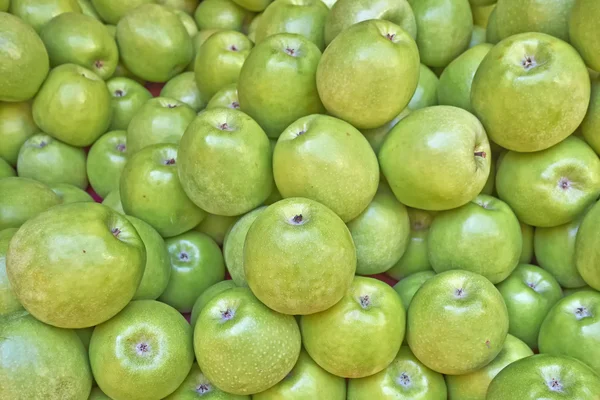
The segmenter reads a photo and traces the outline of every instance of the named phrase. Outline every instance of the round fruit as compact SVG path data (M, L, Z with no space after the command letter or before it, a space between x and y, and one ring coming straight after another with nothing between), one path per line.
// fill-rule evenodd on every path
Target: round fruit
M11 228L18 228L28 220L48 209L61 203L61 199L46 185L32 179L16 177L8 177L0 180L0 230Z
M19 151L21 147L28 137L40 131L33 120L30 102L11 103L7 102L0 102L0 157L12 165L16 165Z
M222 391L218 388L210 381L206 377L199 368L197 363L194 363L188 375L180 386L172 393L163 400L196 400L200 397L206 397L206 399L219 400L250 400L250 396L230 394Z
M577 0L572 10L569 22L569 36L572 44L581 55L588 66L595 70L600 70L600 43L595 39L600 33L600 28L597 22L600 15L600 3L594 0Z
M6 253L7 253L10 241L18 229L16 228L8 228L0 231L0 316L11 313L15 311L23 309L12 288L7 276L6 265Z
M90 184L94 190L100 197L105 198L111 192L119 189L120 177L127 160L126 131L120 130L105 133L93 144L88 153L86 163L87 173Z

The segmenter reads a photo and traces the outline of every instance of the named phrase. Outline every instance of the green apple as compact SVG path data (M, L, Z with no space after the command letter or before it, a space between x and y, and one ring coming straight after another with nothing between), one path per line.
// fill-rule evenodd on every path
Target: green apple
M459 270L451 270L434 276L424 283L414 296L408 310L407 327L407 342L416 357L424 364L435 371L448 375L458 375L470 373L478 370L492 361L502 349L509 328L509 316L501 294L491 282L482 276L469 271Z
M496 169L497 169L496 164L493 160L490 164L490 172L488 176L488 178L485 184L485 185L479 194L483 194L491 196L495 193L495 189ZM494 157L494 151L492 148L492 157ZM490 144L490 148L492 146L491 142Z
M459 269L477 273L485 277L494 284L501 282L507 278L518 265L522 249L522 235L518 219L506 203L491 196L485 195L478 195L475 199L460 207L437 214L430 227L427 242L428 258L434 271L438 273L454 269Z
M344 222L351 221L367 208L377 190L379 179L379 169L376 157L368 142L359 131L346 122L330 116L322 115L311 115L302 118L291 124L279 137L273 156L273 169L276 185L283 197L303 197L318 201L328 207L341 217Z
M597 199L600 192L600 161L595 153L583 140L573 136L545 150L532 153L525 153L510 151L504 156L497 172L496 187L499 197L509 205L522 222L537 227L551 227L565 224L573 220Z
M501 41L498 31L496 13L496 9L495 4L489 16L488 24L486 28L486 40L487 42L495 45Z
M400 202L410 207L429 210L444 210L459 207L474 199L484 186L489 174L491 158L490 146L483 126L473 115L459 108L448 106L434 106L415 111L398 123L389 134L380 151L378 157L382 171L396 196Z
M125 210L124 212L121 200L120 191L121 190L117 189L108 193L104 199L103 198L102 204L121 214L125 215Z
M141 281L132 300L153 300L158 298L164 291L168 283L171 276L171 265L169 261L169 254L164 240L154 228L145 222L137 218L131 216L127 216L128 221L133 225L143 242L146 249L146 260L144 272Z
M0 12L8 12L8 11L10 4L10 0L1 0L0 3Z
M115 0L91 0L91 2L97 12L100 16L107 24L116 25L126 14L144 4L153 3L156 1L152 0L129 0L125 1Z
M221 293L232 288L237 287L234 281L230 280L224 280L219 282L218 282L209 287L200 294L194 303L191 314L190 319L190 323L192 327L195 327L198 318L201 312L208 303L215 297Z
M116 37L121 57L125 66L135 75L150 82L165 82L185 69L192 60L193 52L192 40L180 19L170 8L155 4L143 4L125 15L118 23Z
M0 317L0 380L2 384L2 397L9 399L48 399L52 398L69 399L87 399L92 386L92 377L85 349L75 332L71 330L62 329L47 325L37 320L25 311L17 311L8 315Z
M410 241L403 255L397 263L385 273L389 276L397 280L401 280L412 274L419 272L432 271L432 268L428 258L427 239L431 223L434 217L434 213L422 210L411 208L407 208L410 224Z
M81 13L81 8L76 0L11 0L9 12L15 16L20 18L25 22L30 25L39 33L46 24L55 17L64 13Z
M585 213L583 213L571 222L554 227L546 228L535 228L534 241L535 258L539 266L551 273L563 288L578 288L587 285L577 270L575 262L575 250L577 234Z
M452 61L444 70L440 78L437 93L438 101L440 105L449 105L461 108L473 113L471 102L471 88L474 76L479 66L493 46L490 44L485 43L469 49Z
M298 358L301 348L301 338L298 326L293 316L280 314L270 309L259 301L248 288L232 288L221 293L211 300L200 313L196 326L202 327L194 330L194 348L198 364L208 380L220 389L229 393L250 395L264 391L282 380L293 368Z
M244 248L246 237L251 226L259 215L265 211L266 207L259 207L243 216L233 224L226 234L223 243L223 248L224 260L228 271L232 279L237 286L247 286L244 268Z
M112 115L110 94L104 81L97 74L83 67L73 64L63 64L53 69L35 98L32 107L32 112L35 123L44 132L72 146L83 147L91 145L96 139L106 132L110 124Z
M111 102L113 114L109 130L126 130L132 118L137 112L148 100L152 98L152 94L141 84L132 79L124 77L115 77L107 81L107 86L111 96Z
M224 216L206 213L206 217L193 229L206 234L212 238L219 246L223 245L226 234L239 218L239 216Z
M239 109L240 107L237 88L237 83L233 83L225 86L216 93L209 101L206 106L206 110L219 107L223 107L230 108Z
M167 5L167 7L171 9L173 13L177 15L191 38L194 38L198 32L198 28L194 19L190 14L182 10L175 8L171 7Z
M416 293L424 283L435 275L435 271L423 271L414 273L402 279L397 283L393 287L396 291L400 297L404 306L407 311L413 298Z
M582 136L585 140L594 150L598 154L600 154L600 78L593 78L591 81L591 98L587 113L580 127Z
M218 388L210 381L206 377L199 368L197 363L194 362L188 375L180 386L172 393L163 399L166 400L196 400L199 398L204 398L208 400L250 400L251 396L241 395L237 395L224 392Z
M407 0L392 1L388 0L339 0L331 7L331 11L327 16L324 30L325 42L327 45L344 30L350 26L365 20L374 19L378 19L387 20L399 26L405 31L414 39L417 37L417 27L415 18L411 6Z
M200 31L208 29L219 29L241 31L245 19L247 15L248 11L235 3L231 0L203 0L195 10L194 17L197 25Z
M578 288L563 288L563 296L565 297L575 293L586 291L599 292L589 286L586 285Z
M587 65L594 70L600 71L600 44L593 38L598 36L600 27L598 26L597 21L600 15L600 4L593 0L581 0L575 2L569 21L569 36L572 44L582 56Z
M485 2L490 4L486 5L477 5L471 0L471 7L473 18L474 25L482 27L487 28L490 15L496 7L496 0L490 0Z
M539 331L539 346L540 352L558 356L567 356L575 358L592 368L596 373L600 373L600 351L598 347L600 336L597 317L600 310L600 293L591 291L582 291L567 296L559 300L547 314Z
M60 183L68 183L83 189L87 188L88 184L86 169L86 155L84 150L67 144L55 139L50 136L43 133L39 133L32 136L24 143L20 150L17 163L17 168L19 176L36 180L49 185Z
M200 31L192 38L193 48L194 49L193 54L192 60L185 70L189 71L194 71L195 65L195 61L197 53L199 49L206 40L215 33L223 29L205 29Z
M3 50L0 54L0 64L2 64L2 73L0 77L0 101L21 102L33 98L46 78L49 68L49 60L47 51L42 41L32 27L18 17L0 11L0 39L3 43ZM15 49L9 52L8 49Z
M32 135L39 131L33 119L30 102L0 102L0 158L2 158L12 165L16 165L19 151L24 142Z
M312 360L306 351L302 350L295 366L282 381L265 391L253 395L251 400L275 400L286 399L290 400L311 399L346 400L346 381L342 378L328 373Z
M402 346L392 363L384 370L371 376L357 379L349 379L347 400L371 400L375 398L383 400L447 400L447 390L443 375L428 368L416 358L407 346Z
M433 106L438 104L437 95L439 80L437 76L424 64L420 64L420 69L418 85L407 107L409 109L414 111L423 108Z
M242 33L230 30L217 32L211 35L198 50L195 61L194 71L196 79L197 86L201 94L206 98L210 98L226 85L238 82L240 71L254 44Z
M600 239L596 234L596 228L600 219L600 203L596 202L590 209L584 217L577 234L575 246L575 264L579 273L587 285L596 290L600 290L600 276L598 273L598 259L600 259Z
M170 306L154 300L138 300L130 303L115 317L95 328L90 343L90 363L95 379L102 391L112 398L117 399L139 400L162 399L177 389L185 379L191 368L194 358L194 352L192 342L192 330L183 316Z
M48 186L42 183L31 179L18 177L7 177L0 180L0 230L11 228L19 228L22 224L46 210L61 203L60 197L53 192Z
M494 360L482 368L472 373L461 375L450 375L446 376L446 384L448 389L449 399L466 400L485 400L487 391L491 382L498 373L509 365L519 360L533 355L533 351L524 342L510 334L508 334L501 350Z
M16 228L8 228L0 231L0 318L4 315L23 309L23 308L15 294L8 279L6 268L6 253L7 253L10 241L18 229Z
M120 60L117 66L113 75L113 77L121 77L128 78L137 82L143 85L147 82L143 79L135 75L130 71L126 68L122 61L123 60ZM116 36L116 26L115 28L115 38Z
M502 370L493 380L488 389L486 400L536 400L540 399L557 400L563 399L584 400L595 400L600 392L600 378L589 367L577 360L567 357L561 357L544 354L540 354L518 360Z
M534 253L534 228L531 226L520 222L521 229L523 242L521 255L519 259L520 263L529 263L532 261Z
M585 116L590 98L590 81L587 69L579 54L568 44L554 37L541 33L531 32L515 35L502 41L490 51L478 68L472 83L471 104L476 114L485 127L490 139L506 149L522 152L532 152L546 149L558 143L574 132ZM503 101L509 97L511 101Z
M53 190L60 198L62 204L68 204L78 202L94 202L94 200L89 193L83 190L78 187L68 184L62 183L51 185L52 192Z
M240 109L256 120L263 128L269 137L276 139L291 124L302 117L313 114L325 114L325 109L319 97L315 77L321 54L318 48L306 38L296 34L283 33L270 36L265 39L254 48L244 63L239 76L238 89ZM289 0L278 0L273 3L273 7L280 2ZM317 2L321 0L311 0Z
M122 130L118 130L109 132L101 136L92 146L89 151L87 159L87 173L90 184L96 193L103 199L111 192L119 189L120 176L127 160L126 132Z
M160 92L160 96L177 100L191 107L196 113L205 108L209 99L201 94L197 86L194 72L187 71L176 76L169 80Z
M199 0L158 0L157 3L167 7L173 8L174 9L183 11L190 15L193 15L195 11L199 4Z
M40 34L49 55L51 67L69 63L77 64L92 71L105 80L112 76L118 63L119 54L115 40L100 21L86 15L75 13L65 13L54 18L43 27Z
M376 155L378 155L382 145L392 128L396 126L398 122L410 114L411 110L407 106L397 117L385 124L377 128L371 129L364 129L360 131L367 140L371 146ZM380 180L383 181L386 180L380 172ZM418 87L415 96L416 96L419 89Z
M7 177L11 177L16 176L16 172L10 164L2 158L0 158L0 179Z
M227 216L236 216L256 208L269 196L273 185L273 176L271 162L271 152L268 138L260 126L250 117L244 113L235 109L223 108L215 108L201 113L189 126L181 140L180 147L179 175L183 188L191 200L197 205L210 213ZM201 153L204 157L197 157Z
M430 67L444 67L467 49L471 38L473 27L473 18L468 0L423 0L417 1L413 0L411 4L416 21L418 34L416 39L420 54L421 62Z
M549 311L562 297L562 290L556 279L547 271L537 266L526 264L520 264L509 277L497 286L504 299L509 315L509 333L526 343L532 349L538 349L538 337L542 323Z
M487 32L486 34L486 29L480 26L474 25L472 34L470 42L468 47L471 48L483 43L487 43L486 38Z
M91 0L77 0L78 5L80 6L81 12L82 14L93 18L98 21L102 22L103 21L95 9L91 2Z
M156 97L145 102L137 111L133 116L127 128L127 144L128 152L132 155L145 148L152 145L169 143L177 145L187 128L197 115L194 109L187 104L171 98L163 97Z
M325 370L335 375L348 378L361 378L375 374L383 370L392 363L401 346L404 337L406 320L404 308L399 296L388 284L373 278L363 277L355 277L350 287L339 302L327 310L309 315L303 315L300 321L303 343L309 355Z
M325 25L325 21L329 13L329 8L320 0L278 0L273 2L266 8L262 14L255 33L255 42L259 44L269 37L281 33L285 33L301 35L313 43L322 51L325 47L324 29ZM285 47L277 47L285 52Z
M329 113L350 123L358 129L370 129L379 127L397 116L408 104L416 89L419 76L419 56L417 47L413 39L400 27L386 20L367 20L353 25L339 34L324 52L318 66L316 75L318 92L324 105Z
M362 275L371 275L385 272L397 263L406 250L410 240L410 222L406 207L397 200L392 192L385 183L380 183L377 193L369 205L359 216L347 223L355 245L357 258L356 273Z
M266 9L268 6L273 0L232 0L237 4L245 9L255 12L260 12Z
M260 13L255 15L252 19L252 21L248 24L246 33L249 39L254 43L256 43L256 32L259 24L262 17L262 13Z
M251 225L246 237L243 250L243 266L247 283L259 300L274 310L285 314L302 315L324 311L340 301L350 286L356 269L356 252L350 232L341 219L331 210L316 201L300 198L289 198L275 203L262 212Z
M179 179L177 171L178 157L176 144L158 144L149 146L135 154L128 160L122 172L120 183L120 193L124 211L129 215L139 218L148 223L164 237L172 237L188 231L201 222L205 215L204 211L199 208L186 196Z
M93 387L89 397L88 400L112 400L105 394L102 391L99 387Z

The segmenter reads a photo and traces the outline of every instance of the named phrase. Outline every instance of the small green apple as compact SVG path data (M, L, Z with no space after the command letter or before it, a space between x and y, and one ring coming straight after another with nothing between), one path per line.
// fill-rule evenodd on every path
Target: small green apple
M317 67L321 58L321 53L315 45L307 39L297 34L282 33L267 37L251 51L240 72L238 86L240 109L256 120L263 128L269 137L276 139L291 124L300 118L308 115L325 113L325 109L319 97L315 78ZM283 0L278 0L272 4L276 4Z
M68 184L62 183L51 185L51 189L59 196L61 200L61 204L68 204L78 202L94 202L94 200L89 193L83 190L78 187Z
M574 132L585 116L590 98L590 81L587 69L579 54L568 44L558 39L543 33L530 32L515 35L502 41L489 52L478 68L472 83L471 104L476 114L485 127L490 139L507 149L522 152L532 152L546 149L558 143ZM509 97L510 101L503 101Z
M357 379L349 379L347 400L393 399L402 400L447 400L447 390L443 375L428 368L417 359L407 346L402 346L392 363L384 370L371 376Z
M480 44L486 43L486 29L480 26L474 25L472 34L471 39L469 44L469 48L471 48L476 46Z
M144 86L132 79L124 77L114 77L107 81L107 86L111 96L111 102L113 113L111 123L108 130L126 130L131 120L136 113L146 102L152 98L152 95Z
M126 215L122 205L120 192L119 188L108 193L104 199L103 198L102 204L121 214Z
M416 293L424 283L435 275L435 271L423 271L414 273L402 279L396 284L393 287L396 291L400 297L404 306L407 311L413 298Z
M198 318L201 312L208 303L215 297L221 293L237 286L233 280L224 280L219 282L218 282L209 287L200 294L194 303L191 314L190 319L190 323L192 327L195 327Z
M215 108L220 107L239 109L240 107L237 88L237 83L233 83L225 86L216 93L209 101L206 106L206 110Z
M211 300L200 313L196 326L202 327L194 330L194 348L198 364L208 380L220 389L229 393L250 395L264 391L282 380L293 368L298 358L301 348L301 338L299 328L293 316L280 314L272 310L260 302L248 288L232 288L221 293ZM276 343L276 351L271 350Z
M0 157L7 161L11 165L15 166L17 162L19 150L23 144L30 136L40 131L33 120L30 102L0 102Z
M407 342L416 357L424 364L435 371L448 375L458 375L474 372L491 362L501 351L508 331L509 321L507 309L501 294L491 282L482 276L472 272L460 270L451 270L434 276L424 283L414 296L408 310L407 327Z
M191 107L196 113L205 108L208 101L200 92L197 86L194 72L187 71L178 75L169 80L160 92L160 96L177 100Z
M572 44L582 56L587 65L596 71L600 71L600 50L599 43L592 38L599 36L600 31L597 22L600 15L600 4L593 0L582 0L576 1L571 13L569 24L569 36Z
M224 216L206 213L206 217L193 229L206 234L212 238L219 246L223 245L226 234L239 218L241 216Z
M91 0L77 0L78 5L80 6L81 12L84 15L91 17L96 20L102 22L104 22L103 21L95 9L91 2Z
M578 271L585 283L596 290L600 290L600 276L598 273L598 261L600 258L600 239L596 233L596 229L600 219L600 203L596 202L590 209L584 217L576 236L575 251L575 264Z
M107 24L116 25L126 14L144 4L153 3L155 2L152 0L129 0L125 1L113 0L91 0L91 2L97 12L100 16Z
M370 129L379 127L397 116L409 103L417 87L419 75L419 56L416 43L402 28L388 21L382 20L367 20L353 25L339 34L324 52L317 69L317 88L322 101L329 113L350 123L358 129Z
M16 172L10 164L2 158L0 156L0 179L7 177L12 177L16 176Z
M89 151L87 159L87 173L90 184L96 193L103 199L111 192L119 189L120 176L127 160L126 131L122 130L115 130L107 133L101 136L92 146Z
M129 215L139 218L148 223L164 237L172 237L188 231L201 222L205 215L204 211L199 208L186 196L179 179L177 171L178 157L176 144L158 144L149 146L135 154L127 161L122 173L120 183L120 195L124 211Z
M204 398L207 400L250 400L251 396L230 394L222 391L218 388L210 381L206 377L199 368L197 363L194 362L188 375L180 386L172 393L163 399L166 400L196 400L199 398Z
M7 253L10 241L18 229L16 228L8 228L0 231L0 319L4 315L23 309L21 304L15 294L8 279L6 268L6 253Z
M471 0L471 7L473 18L474 25L482 27L487 28L490 16L496 6L496 0L490 0L485 3L491 3L488 5L475 5L473 1Z
M551 227L565 224L573 220L597 199L600 192L600 161L594 151L581 139L571 136L558 144L545 150L529 153L510 151L503 157L498 169L496 179L496 187L499 197L509 205L522 222L537 227Z
M40 34L49 55L51 67L69 63L77 64L92 71L105 80L112 76L118 63L119 54L115 40L100 21L86 15L75 13L65 13L54 18L43 27Z
M11 0L9 12L19 18L31 26L39 33L46 24L55 17L64 13L81 13L81 8L76 0ZM3 22L0 26L4 25Z
M377 128L371 129L364 129L360 131L367 140L371 146L376 155L378 155L382 145L392 128L396 126L398 122L410 114L411 110L407 106L397 117L385 124ZM380 173L380 180L384 182L385 177ZM417 91L420 89L418 87ZM417 93L415 91L415 96Z
M127 128L127 146L128 152L132 155L145 148L151 145L169 143L177 145L187 128L197 115L194 109L187 104L171 98L163 97L155 97L145 102L137 111L133 116Z
M88 182L86 168L86 155L84 150L67 144L55 139L50 136L43 133L39 133L32 136L24 143L19 152L17 164L17 168L19 176L36 180L49 185L60 183L68 183L83 189L87 188Z
M418 85L407 107L410 110L416 110L427 107L433 106L438 104L437 93L439 82L438 78L425 64L420 64L420 69Z
M140 78L153 82L165 82L185 69L192 60L193 52L192 40L180 19L171 9L157 4L144 4L127 13L118 23L116 36L121 58L127 69Z
M157 3L167 7L173 8L174 9L183 11L190 15L193 15L195 11L199 4L199 0L158 0Z
M199 30L193 17L188 13L182 10L168 6L172 12L178 16L181 22L184 26L190 37L193 39Z
M585 140L594 150L598 154L600 154L600 78L593 78L591 81L591 98L587 113L580 127L582 136Z
M194 352L192 342L192 330L183 316L170 306L154 300L138 300L130 303L118 314L110 320L96 327L92 335L89 352L91 366L95 379L102 391L112 398L134 400L160 400L177 389L188 375L194 359Z
M53 192L48 186L42 183L31 179L18 177L7 177L0 180L0 230L11 228L19 228L22 224L46 210L61 203L60 197Z
M323 369L337 376L349 378L361 378L375 374L383 370L392 363L401 346L404 337L406 320L404 308L399 296L388 284L373 278L363 277L355 277L342 299L332 307L319 313L302 316L300 321L303 343L308 353Z
M247 15L248 11L235 3L231 0L203 0L195 10L194 17L197 25L200 31L210 29L217 29L241 31L245 19Z

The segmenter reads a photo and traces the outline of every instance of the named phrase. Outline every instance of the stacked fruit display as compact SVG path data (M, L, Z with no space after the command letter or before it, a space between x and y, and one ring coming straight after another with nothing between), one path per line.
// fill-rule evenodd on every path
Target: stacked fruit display
M483 400L600 400L600 78L600 2L593 0L67 0L0 0L0 400L318 399L329 400Z

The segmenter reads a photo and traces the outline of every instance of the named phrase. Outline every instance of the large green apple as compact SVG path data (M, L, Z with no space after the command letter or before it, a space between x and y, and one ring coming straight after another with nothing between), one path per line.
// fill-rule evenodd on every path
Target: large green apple
M461 269L477 273L485 277L494 284L501 282L509 276L518 265L522 249L522 235L518 219L508 205L502 201L487 195L478 195L475 199L461 207L437 214L430 227L427 246L429 260L433 269L438 273L454 269Z
M369 205L359 216L347 223L355 245L357 258L356 273L362 275L371 275L385 272L395 265L405 252L410 240L410 222L406 207L397 200L392 192L385 183L380 183L377 193Z
M223 251L225 264L230 275L235 284L239 286L247 286L244 268L244 248L245 242L249 229L256 219L267 207L259 207L243 216L233 224L226 234L223 243Z
M520 264L509 277L497 286L503 297L508 310L509 320L509 333L526 343L532 349L538 349L538 337L542 323L550 310L562 297L562 290L556 279L547 271L537 266L526 264Z
M250 400L251 396L241 395L237 395L224 392L218 388L210 381L206 377L199 368L197 363L194 362L188 375L180 386L172 393L163 399L166 400L196 400L200 398L208 400Z
M238 5L231 0L203 0L195 10L194 17L197 25L200 31L211 29L220 29L240 31L241 32L244 21L247 15L248 11Z
M600 258L600 239L596 233L598 224L600 220L600 203L596 202L590 209L584 217L576 236L575 251L575 265L584 282L596 290L600 290L600 276L598 273L598 261Z
M298 358L301 348L301 338L299 328L293 316L280 314L270 309L259 301L248 288L232 288L221 293L211 300L201 312L196 325L201 328L194 330L194 348L198 365L209 381L222 390L230 393L250 395L264 391L282 380L293 368Z
M7 255L7 273L13 289L23 306L38 319L55 326L69 328L82 328L96 325L109 319L119 312L133 297L143 275L145 262L145 246L132 224L125 217L102 205L96 203L80 202L54 207L26 222L15 235L11 241ZM57 252L57 241L61 243Z
M597 22L600 15L600 4L594 0L578 0L575 4L572 10L569 22L569 36L572 44L582 56L587 65L596 71L600 71L600 43L594 39L600 32L600 28Z
M179 180L177 169L178 159L177 146L173 144L157 144L145 148L132 156L127 162L122 173L120 183L120 193L124 211L129 215L139 218L153 226L163 237L172 237L188 231L201 222L206 213L195 205L186 195Z
M50 136L43 133L39 133L32 136L24 143L20 150L17 163L17 167L19 176L36 180L48 185L52 185L58 183L68 183L83 189L87 188L88 184L86 169L86 155L84 150L67 144L55 139Z
M273 204L258 216L249 228L244 245L243 266L247 283L259 300L271 308L284 314L301 315L310 314L328 309L339 301L344 295L352 282L356 266L356 251L349 230L334 212L318 202L302 198L289 198Z
M215 108L201 113L189 126L182 138L180 144L179 176L184 190L192 201L201 208L211 213L227 216L240 215L257 207L269 196L273 185L273 175L271 163L271 152L269 140L262 128L250 117L239 110L226 108Z
M225 86L216 93L209 101L206 107L206 110L219 107L232 108L239 109L240 107L237 88L237 83L233 83Z
M16 165L19 151L21 147L28 137L39 131L33 119L30 102L0 102L0 158L2 158L12 165Z
M206 234L212 238L219 246L223 245L226 234L233 225L238 220L240 216L224 216L206 213L206 217L193 229Z
M447 390L443 375L429 369L417 359L407 346L402 346L392 363L384 370L374 375L363 378L349 380L347 400L370 400L374 399L383 400L447 400Z
M76 64L89 69L105 80L112 76L117 66L119 55L115 40L100 21L86 15L75 13L65 13L54 18L43 27L40 34L49 55L51 68L68 63Z
M416 293L424 283L435 275L435 271L423 271L414 273L402 279L397 283L393 287L400 297L404 306L407 311L413 298Z
M520 222L521 230L522 234L523 242L522 250L520 258L520 263L529 263L532 261L534 253L534 228L531 226Z
M378 158L383 173L399 201L407 206L427 210L444 210L459 207L474 199L484 186L489 175L491 158L490 146L483 126L473 115L459 108L448 106L434 106L415 111L398 123L389 134L380 151Z
M160 296L159 300L174 307L179 311L185 313L191 312L196 299L209 287L225 278L225 267L221 250L214 240L205 234L192 230L180 235L166 239L165 243L170 262L171 274L166 288Z
M378 155L382 145L392 128L396 126L398 122L410 114L411 110L407 106L399 115L392 120L381 126L377 128L371 129L364 129L360 131L367 140L371 146L376 155ZM385 179L380 172L380 180L385 182ZM415 93L415 97L419 90L419 86ZM435 97L435 91L434 94Z
M91 0L91 2L97 12L106 24L117 25L120 20L128 13L141 5L156 2L153 0L129 0L125 1L115 0Z
M121 200L120 191L121 190L117 189L108 193L104 199L103 198L102 204L121 214L125 215L125 210L124 212Z
M0 179L7 177L12 177L16 176L16 172L10 164L2 158L0 158Z
M441 105L449 105L462 108L472 113L473 111L471 104L471 88L474 76L480 64L493 46L487 43L483 43L472 48L466 51L455 59L445 68L440 77L437 93L438 103Z
M92 386L92 376L85 348L75 332L71 330L62 329L47 325L37 320L25 311L18 311L4 316L0 316L0 378L2 384L2 397L6 399L43 399L58 398L68 400L85 400L89 394Z
M590 81L587 69L579 54L568 44L554 37L541 33L530 32L515 35L502 41L490 51L478 68L472 84L471 103L475 113L483 123L491 140L507 149L522 152L530 152L543 150L558 143L574 132L585 116L590 98Z
M407 107L410 110L416 110L427 107L433 106L438 104L437 93L439 82L438 77L425 65L421 63L420 68L419 79L417 87Z
M110 94L104 81L97 74L83 67L73 64L63 64L53 69L35 98L32 107L32 113L35 122L42 131L70 145L80 147L89 146L99 137L106 132L110 124L112 112Z
M545 150L531 153L509 151L503 158L498 169L496 179L496 187L499 197L507 203L522 222L537 227L551 227L565 224L573 220L597 199L600 192L600 161L595 153L583 140L573 136Z
M192 40L180 19L170 8L155 4L144 4L129 12L118 22L116 36L121 58L128 70L143 79L154 82L165 82L185 69L192 60L193 52Z
M332 42L334 38L338 36L340 32L352 25L370 19L378 19L387 20L399 26L405 31L414 39L417 37L417 27L415 18L411 6L407 0L339 0L331 7L331 11L327 16L324 32L325 42L327 45Z
M42 41L33 28L19 18L0 11L0 40L4 43L0 52L0 63L2 67L0 77L0 101L20 102L33 98L46 78L49 68L49 60L47 51Z
M472 373L460 375L450 375L446 376L446 383L450 400L486 400L486 393L491 382L500 371L509 365L519 360L533 355L533 351L524 342L510 334L508 334L501 350L494 360L482 368Z
M81 8L76 0L11 0L9 12L33 27L39 33L46 24L55 17L64 13L81 13Z
M126 131L118 130L103 134L92 146L89 151L87 159L87 173L90 184L94 190L101 198L105 198L110 192L119 189L120 176L127 160Z
M392 363L404 339L406 319L403 305L397 293L387 284L374 278L362 277L355 277L350 287L339 302L327 310L314 314L302 316L300 322L304 346L311 357L325 370L335 375L348 378L360 378L372 375L383 370Z
M59 196L61 200L61 204L66 204L78 202L94 202L94 200L89 193L85 191L78 187L69 184L59 183L51 186L52 191L53 191Z
M160 92L160 96L174 99L186 104L192 108L196 112L198 112L206 107L209 98L202 95L199 90L196 83L195 74L189 70L178 75L169 80Z
M414 273L427 271L431 271L432 269L428 256L427 241L429 230L434 214L423 210L408 208L408 212L410 223L410 241L403 255L397 263L385 273L398 281Z
M429 67L445 67L454 59L467 49L471 38L473 27L473 18L468 0L413 0L411 4L417 24L417 44L419 48L421 61Z
M0 231L0 319L2 315L9 314L15 311L23 309L23 308L15 294L8 279L6 268L6 253L7 253L10 241L18 229L16 228L8 228Z
M22 224L46 210L61 203L61 200L47 185L31 179L18 177L7 177L0 180L0 230L11 228L19 228Z
M202 292L198 297L194 303L191 314L190 319L190 325L194 328L197 320L201 312L208 303L215 297L221 293L225 291L233 288L237 286L233 280L224 280L214 284Z
M141 106L133 116L127 128L127 146L129 154L133 155L144 148L151 145L166 143L178 144L185 131L196 116L196 112L188 105L175 99L163 97L157 97L149 100Z
M501 295L491 282L482 276L472 272L460 270L451 270L437 275L427 280L415 294L408 310L407 327L407 341L412 351L421 362L435 371L448 375L459 375L474 372L485 366L495 358L502 349L509 328L509 318L506 306Z
M588 367L577 360L567 357L559 357L546 354L540 354L521 359L511 364L500 372L493 380L488 389L486 400L539 400L543 399L554 400L568 399L579 400L596 400L600 391L600 378Z
M142 85L132 79L124 77L116 77L107 81L107 86L111 96L111 102L113 114L109 130L126 130L131 120L136 113L148 100L152 98L152 94Z
M251 51L241 70L239 77L238 88L240 109L255 119L263 128L269 137L276 139L288 126L300 118L308 115L325 113L325 109L319 97L315 79L317 67L322 54L317 47L307 39L297 34L276 34L265 39ZM272 4L278 4L279 0Z
M330 116L322 115L312 115L302 118L291 124L279 137L273 156L273 170L276 185L283 197L303 197L318 201L331 209L347 223L364 211L375 195L379 181L379 168L376 157L368 142L361 133L346 122Z
M110 397L116 399L141 400L158 400L162 399L177 389L188 375L194 359L194 352L192 342L192 330L183 316L170 306L154 300L138 300L130 303L118 314L110 320L96 327L92 335L89 351L91 367L98 386Z
M194 71L196 79L197 86L201 94L207 98L211 98L221 89L227 85L239 82L238 81L241 69L254 44L242 33L229 30L217 32L211 35L198 50L195 61Z
M368 20L353 25L339 34L324 52L317 69L317 88L322 101L329 113L350 123L358 129L369 129L376 128L393 119L407 106L417 87L419 75L419 56L416 43L402 28L388 21L382 20Z
M585 140L594 150L598 154L600 154L600 79L597 77L591 79L591 98L587 113L580 127L582 136Z

